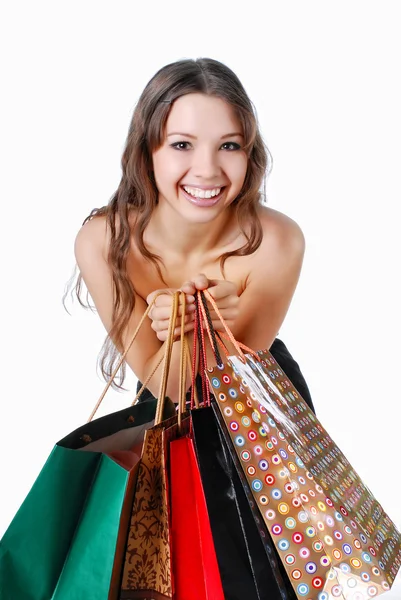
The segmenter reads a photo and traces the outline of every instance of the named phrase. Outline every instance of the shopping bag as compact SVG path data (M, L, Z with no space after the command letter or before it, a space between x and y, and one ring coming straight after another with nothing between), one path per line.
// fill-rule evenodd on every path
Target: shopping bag
M280 563L276 559L270 537L263 538L255 523L243 488L223 438L220 433L211 407L194 410L191 414L195 448L200 471L223 589L225 598L232 600L265 600L293 600L291 585L287 585L280 569Z
M218 406L256 503L276 546L298 598L315 596L322 600L337 598L349 600L366 600L389 590L401 565L401 536L394 524L370 491L360 478L273 357L268 351L249 352L245 355L237 343L236 354L228 357L226 362L207 370L207 375ZM206 292L207 299L218 312L212 297ZM231 332L227 329L227 334L233 340Z
M192 432L170 443L170 461L169 476L171 507L171 544L174 590L174 600L224 600L224 597L214 545L199 468L195 455ZM179 426L186 411L186 374L189 366L191 376L191 391L196 389L196 367L192 362L187 343L187 337L184 332L185 322L184 317L181 322L181 372L179 394L178 418ZM194 337L194 350L193 355L196 363L196 338Z
M125 600L133 598L146 600L150 598L173 598L171 567L169 505L169 494L167 476L169 442L188 431L188 419L184 420L181 432L178 428L176 416L146 431L142 457L139 464L136 486L129 525L129 529L120 594L120 598Z
M170 477L171 499L171 546L174 580L174 600L224 600L224 597L204 493L192 439L188 435L170 444Z
M5 600L68 600L85 598L89 600L110 600L117 598L125 549L128 522L132 506L132 497L145 430L153 425L157 408L157 401L150 401L135 405L92 421L95 412L112 382L147 313L146 312L131 341L113 373L87 423L58 442L55 446L34 484L0 542L0 599ZM173 403L166 401L163 408L165 419L176 413Z
M3 537L0 546L0 600L41 600L70 598L68 589L72 587L85 593L85 598L107 598L114 562L118 558L115 553L119 532L124 535L123 517L125 508L130 511L130 489L134 483L139 457L131 448L142 444L144 426L152 426L157 403L148 401L93 421L73 432L56 444L33 486ZM96 446L96 450L90 450L90 439ZM102 441L106 447L102 451ZM123 434L120 438L115 433Z
M189 430L189 420L184 411L167 420L162 420L160 410L156 413L155 426L146 431L141 459L139 463L137 480L129 526L128 539L126 548L120 594L120 598L125 600L136 599L171 599L173 594L169 505L168 471L169 467L169 446L172 441L187 434ZM165 366L160 386L159 399L164 398L166 389L173 341L174 325L177 315L179 293L174 293L173 298L174 302L168 335ZM180 388L181 404L185 385L183 367L185 361L181 358ZM182 313L182 326L185 326L185 308ZM186 349L181 343L181 357ZM182 300L185 304L185 294L181 293ZM158 406L162 406L162 400Z
M245 598L249 600L291 600L295 597L286 573L277 557L273 544L263 522L256 524L232 459L209 402L209 389L202 385L199 393L201 397L200 408L195 410L194 398L191 393L191 405L192 431L216 552L225 598L232 600L239 600ZM197 333L200 363L199 368L201 374L206 362L205 342L199 313L199 302L195 314L194 328Z

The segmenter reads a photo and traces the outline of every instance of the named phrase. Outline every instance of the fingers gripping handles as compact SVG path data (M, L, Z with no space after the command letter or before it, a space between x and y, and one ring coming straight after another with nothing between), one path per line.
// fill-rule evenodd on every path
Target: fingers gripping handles
M246 361L243 349L259 359L256 353L236 340L224 320L211 294L206 290L197 292L198 309L195 316L194 339L194 348L191 366L191 359L185 329L185 318L186 298L185 293L179 291L172 293L173 299L172 309L169 321L169 326L167 339L164 343L164 353L142 386L133 403L137 400L163 361L163 368L158 397L155 424L160 423L162 418L174 341L174 332L177 319L180 298L182 305L179 387L179 423L186 408L186 384L188 364L192 367L192 382L191 407L199 406L196 391L195 379L196 373L196 343L198 337L201 374L207 368L204 333L203 329L204 325L214 353L217 363L222 364L221 358L218 347L218 343L227 357L228 351L221 338L231 342L242 361ZM92 420L125 359L127 354L135 340L146 318L159 296L167 292L163 289L154 297L144 313L133 334L111 375L101 395L89 417L88 422ZM213 328L206 300L208 300L222 324L226 333L217 333ZM203 388L205 401L208 397L206 379Z
M216 361L218 365L222 364L220 353L218 347L218 343L227 357L229 356L228 350L222 340L230 341L233 345L242 362L246 363L245 351L251 354L259 361L260 359L256 352L240 342L236 340L221 314L214 299L208 290L206 290L197 292L197 301L200 313L203 320ZM207 299L209 301L216 314L224 328L225 332L218 332L213 328L212 321L207 303Z

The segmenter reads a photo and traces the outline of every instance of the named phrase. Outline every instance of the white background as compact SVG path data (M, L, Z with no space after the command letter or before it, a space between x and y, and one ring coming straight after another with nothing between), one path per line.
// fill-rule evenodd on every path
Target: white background
M78 229L92 208L106 204L120 181L120 159L134 106L145 84L161 66L181 58L212 57L226 63L238 74L256 107L262 132L275 161L267 187L269 205L295 218L306 233L307 249L301 280L280 335L304 371L320 419L394 521L401 527L400 442L400 386L398 382L401 338L399 267L401 252L399 216L401 146L400 37L397 1L348 1L227 2L77 2L17 2L2 10L1 179L1 429L0 433L1 485L0 535L4 532L57 440L85 422L104 385L96 371L96 361L105 333L98 317L74 304L69 317L61 303L64 287L74 268L73 242ZM108 394L101 415L127 406L133 394L135 379L128 377L129 394ZM401 598L400 576L387 599Z

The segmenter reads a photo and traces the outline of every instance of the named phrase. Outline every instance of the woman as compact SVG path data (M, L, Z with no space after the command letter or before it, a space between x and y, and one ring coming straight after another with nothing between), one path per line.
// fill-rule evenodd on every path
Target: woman
M179 289L186 293L186 334L193 337L196 290L208 289L236 339L254 349L268 348L312 408L309 391L298 366L283 343L276 337L288 310L300 276L305 246L304 237L299 226L287 216L262 204L260 189L266 173L271 167L269 152L263 143L251 102L236 75L224 65L211 59L180 60L159 70L145 88L135 109L122 159L122 178L118 189L106 207L92 211L75 238L75 253L80 272L77 288L79 298L82 278L108 333L102 354L101 369L107 379L155 293L161 292L125 359L140 381L146 381L160 360L167 334L172 302L171 291ZM176 325L167 395L178 402L180 345L180 311ZM288 578L280 565L284 584L272 576L272 586L278 586L274 594L269 581L269 597L294 598L294 593ZM239 590L248 573L240 557L236 571L237 583L229 594L231 600L244 596ZM149 381L141 399L157 396L162 369L158 369ZM211 310L213 327L223 330L216 314ZM263 569L267 577L269 566L262 545ZM206 357L210 366L216 364L210 346ZM232 556L241 555L239 537ZM230 530L232 521L225 524Z
M163 290L126 357L126 362L140 380L145 381L160 359L167 330L171 304L170 290L180 289L187 294L186 331L191 337L193 330L194 294L196 290L208 289L237 340L254 349L268 348L308 403L313 408L308 388L298 366L283 343L276 337L288 310L300 276L305 246L304 236L299 226L287 216L262 204L260 189L265 176L271 167L271 157L262 140L251 102L238 78L228 67L212 59L180 60L159 70L145 88L135 109L122 159L122 177L118 189L107 206L93 210L76 236L75 253L80 272L77 285L78 298L83 278L108 335L102 351L101 368L106 379L154 294ZM167 394L177 402L178 388L179 334L178 321ZM158 393L160 368L151 379L142 399ZM213 324L218 331L222 327L212 310ZM208 356L209 365L215 364L211 352Z

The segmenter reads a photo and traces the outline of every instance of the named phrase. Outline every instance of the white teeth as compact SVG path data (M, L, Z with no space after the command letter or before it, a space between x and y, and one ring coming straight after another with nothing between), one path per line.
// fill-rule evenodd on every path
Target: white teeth
M217 188L210 190L204 190L197 188L192 188L185 186L183 186L186 192L195 197L204 198L210 198L216 196L220 193L221 189L222 188Z

